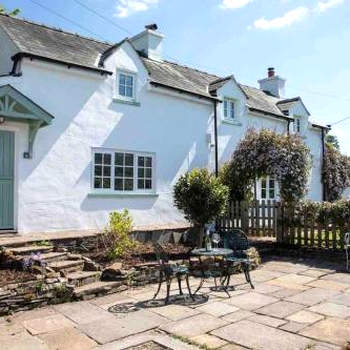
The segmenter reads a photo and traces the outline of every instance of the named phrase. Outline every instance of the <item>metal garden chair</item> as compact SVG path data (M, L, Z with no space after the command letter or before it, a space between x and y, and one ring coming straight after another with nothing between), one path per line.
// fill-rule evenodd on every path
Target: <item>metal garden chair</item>
M344 247L346 255L346 270L349 271L349 267L350 261L349 262L350 256L349 258L350 242L350 232L346 232L344 238Z
M246 280L250 285L253 290L255 288L251 280L250 273L250 267L251 263L249 258L246 252L250 247L249 241L247 236L242 230L238 229L232 229L228 231L221 231L220 233L223 242L224 248L233 249L233 254L227 257L226 260L229 265L231 265L231 269L232 273L237 265L240 265L245 275ZM224 284L229 285L231 275L229 272L227 279L221 282Z
M156 256L159 264L158 269L159 267L159 281L158 288L153 298L154 299L157 297L160 291L162 283L165 282L166 284L167 292L165 300L165 304L169 304L170 291L171 283L174 278L176 278L178 283L179 290L179 294L184 296L181 283L183 278L185 278L190 297L194 300L193 296L192 296L189 284L189 272L187 267L179 265L169 263L169 259L168 255L163 248L159 243L154 243L153 245Z

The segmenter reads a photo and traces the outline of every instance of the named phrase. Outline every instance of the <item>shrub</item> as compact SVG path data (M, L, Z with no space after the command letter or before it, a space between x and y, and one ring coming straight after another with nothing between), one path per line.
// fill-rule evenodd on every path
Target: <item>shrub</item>
M241 140L233 154L232 159L221 168L220 175L222 182L230 188L230 194L231 200L237 201L247 200L251 199L253 186L256 179L264 176L271 175L275 176L279 184L281 199L286 203L295 203L306 194L309 175L311 167L311 160L310 151L297 135L283 135L267 129L259 131L249 130L243 140Z
M103 241L104 245L107 249L109 258L113 259L116 258L125 256L129 250L135 245L134 241L130 238L130 234L132 230L132 219L127 209L124 209L120 212L115 211L109 214L109 222L107 226L103 235Z
M328 201L335 201L340 199L342 194L347 187L350 186L350 165L349 158L341 154L340 151L333 146L326 143L324 166L324 180Z
M174 187L174 200L176 207L184 213L186 219L190 221L194 225L199 227L198 241L197 242L200 247L202 245L204 225L214 220L219 216L223 215L228 203L228 195L229 191L227 187L221 183L219 179L217 178L206 169L195 169L190 172L188 172L181 176Z

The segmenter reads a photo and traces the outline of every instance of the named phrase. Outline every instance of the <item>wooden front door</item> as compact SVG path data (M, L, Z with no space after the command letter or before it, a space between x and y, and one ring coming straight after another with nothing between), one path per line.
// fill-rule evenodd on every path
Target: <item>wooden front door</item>
M0 130L0 230L14 229L14 132L4 131Z

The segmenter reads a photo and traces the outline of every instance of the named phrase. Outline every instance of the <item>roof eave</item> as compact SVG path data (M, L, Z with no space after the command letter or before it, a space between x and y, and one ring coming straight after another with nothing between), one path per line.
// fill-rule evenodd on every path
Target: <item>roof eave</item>
M14 61L18 60L22 58L27 58L40 60L46 62L62 65L67 66L68 69L74 67L72 68L76 68L102 74L100 75L108 74L106 75L111 75L114 73L100 68L82 65L81 64L73 63L68 61L60 60L56 59L27 52L19 52L10 58Z
M268 112L263 110L248 106L249 110L253 112L256 112L273 117L281 119L288 121L293 121L294 119L288 116L275 114L276 113Z

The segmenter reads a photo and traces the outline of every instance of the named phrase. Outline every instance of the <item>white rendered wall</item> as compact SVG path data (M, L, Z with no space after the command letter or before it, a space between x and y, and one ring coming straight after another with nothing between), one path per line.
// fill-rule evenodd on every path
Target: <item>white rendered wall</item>
M15 46L4 31L0 27L0 75L3 74L8 74L12 69L13 63L11 59L12 56L18 51Z

